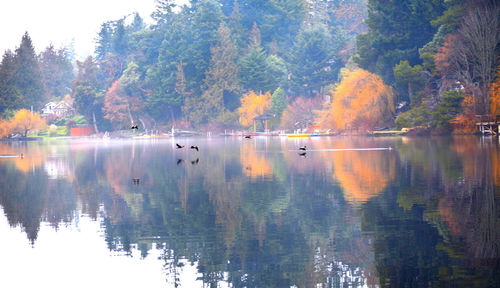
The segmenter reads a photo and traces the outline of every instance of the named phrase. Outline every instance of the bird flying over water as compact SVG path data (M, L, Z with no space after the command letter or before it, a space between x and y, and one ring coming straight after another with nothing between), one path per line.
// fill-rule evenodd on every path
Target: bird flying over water
M302 152L298 154L302 157L306 157L307 152L306 154L306 152Z
M176 145L177 149L183 148L185 146L183 145L179 145L177 142Z
M197 146L191 146L190 149L196 149L194 150L199 151L199 147Z

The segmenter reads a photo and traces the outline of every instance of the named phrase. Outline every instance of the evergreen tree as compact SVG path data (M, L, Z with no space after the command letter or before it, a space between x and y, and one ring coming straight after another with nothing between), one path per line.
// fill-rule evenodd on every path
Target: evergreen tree
M432 39L438 28L431 25L431 21L439 17L443 12L445 7L444 0L392 0L388 1L382 0L368 0L368 19L366 20L369 30L367 34L359 35L357 39L357 44L359 56L354 59L362 68L381 75L386 83L393 83L394 79L393 67L402 60L407 60L410 65L420 64L418 49L422 47Z
M335 47L332 42L329 34L323 25L316 25L314 26L304 26L299 33L295 42L292 55L290 60L291 76L291 84L294 93L305 95L310 97L319 92L321 88L334 81L338 73L340 63L335 57Z
M247 54L241 58L239 63L241 74L241 81L243 88L247 90L260 91L269 91L271 87L270 86L270 80L268 77L268 69L266 60L267 58L263 49L259 46L254 45L249 48Z
M125 26L124 22L125 18L121 18L123 19L120 19L114 23L114 28L112 37L111 41L112 45L112 49L113 53L114 53L121 56L125 56L128 51L128 36L129 36L125 28Z
M228 26L231 31L232 37L239 51L247 46L244 35L246 34L246 30L242 23L242 15L240 11L240 8L238 0L234 0L232 7L232 11L229 17Z
M399 101L405 101L413 103L418 103L420 99L418 93L423 87L425 83L424 78L422 72L422 68L420 65L416 65L413 67L409 65L408 61L402 61L394 67L394 74L396 83L395 87L399 93Z
M20 46L16 49L15 58L16 67L15 80L15 84L23 98L22 102L22 106L28 108L32 107L37 110L42 107L44 100L44 90L42 74L40 70L39 63L30 37L26 31L22 38Z
M72 96L74 100L76 110L86 118L89 123L94 123L94 125L97 129L97 121L102 126L106 127L109 124L104 120L102 112L104 93L104 86L101 80L99 81L98 73L99 73L97 65L93 58L89 55L83 62L77 61L78 72L76 77L71 84L72 90Z
M165 31L164 37L158 50L157 62L149 66L146 73L146 85L152 92L147 98L146 105L150 113L157 119L167 120L173 118L167 116L173 116L180 113L183 102L184 95L179 93L175 90L178 66L180 62L184 63L183 68L185 83L185 89L190 90L197 85L192 79L194 76L190 72L194 70L192 62L187 61L190 51L188 47L192 39L190 35L190 23L185 20L186 15L182 13L171 16L169 29Z
M8 49L3 56L2 61L0 65L0 115L4 113L7 110L13 110L18 109L22 107L22 96L15 82L15 78L17 67L15 59L15 55Z
M288 79L287 81L288 71L287 64L284 59L276 55L269 55L266 60L266 64L268 77L270 84L270 91L276 90L279 87L288 88Z
M239 88L238 67L235 61L237 56L237 51L236 47L230 38L230 32L224 23L221 23L217 36L217 44L211 50L212 55L209 68L206 74L204 86L204 90L202 94L203 112L207 118L212 118L222 113L226 110L233 110L239 107L239 98L238 94Z
M283 112L286 108L288 104L287 103L285 95L285 91L281 88L277 88L271 96L271 101L270 108L272 113L276 115L276 117L280 118Z
M101 23L101 28L98 34L98 36L96 40L95 56L97 60L101 61L105 59L108 53L110 53L112 44L111 40L112 36L112 29L110 23L111 22L106 22L102 24Z
M210 48L216 45L217 37L217 31L222 20L223 15L219 4L214 0L205 0L207 1L194 2L192 9L194 14L192 16L192 32L193 42L188 47L188 55L187 60L193 64L192 69L189 64L186 68L186 74L192 75L194 79L192 79L198 83L202 83L206 72L208 68L211 57L210 52Z
M51 44L39 56L41 69L44 81L46 94L44 99L48 100L54 97L60 98L70 93L70 85L74 77L72 64L68 58L67 52L63 49L56 50Z

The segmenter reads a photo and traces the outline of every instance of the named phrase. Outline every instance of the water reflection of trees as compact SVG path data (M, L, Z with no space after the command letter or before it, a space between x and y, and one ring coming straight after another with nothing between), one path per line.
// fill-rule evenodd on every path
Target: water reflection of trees
M495 285L499 281L494 269L499 265L498 145L469 138L455 139L395 139L335 138L310 143L313 149L361 147L395 147L394 151L308 152L307 159L287 150L291 143L274 141L252 141L228 144L219 149L206 149L201 153L176 150L167 145L124 145L120 147L93 145L78 148L64 144L55 151L42 145L36 148L4 146L0 148L11 153L24 149L38 153L42 163L25 170L14 162L3 162L0 169L0 201L11 226L21 225L31 241L35 242L41 221L51 222L53 226L71 222L77 206L93 219L102 219L108 249L130 253L137 248L145 258L153 248L160 250L168 280L175 282L184 265L196 264L201 279L209 285L228 280L234 287L291 286L310 287L320 283L357 285L374 284L397 286L420 286ZM56 154L67 162L63 179L49 179L42 164ZM131 178L140 178L140 185L133 185ZM198 156L200 163L191 163Z
M0 166L0 203L11 226L19 226L25 231L30 242L34 243L37 237L40 227L41 221L45 221L51 224L56 230L61 223L69 223L73 218L76 205L76 199L70 183L64 180L48 179L46 174L42 166L42 159L46 158L50 153L46 147L37 145L30 143L0 143L0 155L17 155L24 153L24 158L12 158L2 159Z
M492 166L499 152L498 144L486 143L476 137L428 139L430 138L404 139L398 144L397 149L399 153L401 169L398 183L389 189L384 196L375 198L363 207L363 220L364 230L373 232L375 239L374 248L379 276L382 284L394 286L462 286L466 287L485 286L498 286L500 280L498 275L499 259L498 249L499 241L499 200L495 190L493 177L495 172Z

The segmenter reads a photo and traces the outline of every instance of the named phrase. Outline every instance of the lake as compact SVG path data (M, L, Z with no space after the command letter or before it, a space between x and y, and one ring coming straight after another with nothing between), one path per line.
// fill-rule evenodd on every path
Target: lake
M126 141L63 140L48 142L32 142L0 143L0 155L18 155L23 152L24 158L0 157L0 287L387 287L500 287L500 145L497 137L458 137L415 138L323 137L298 139L256 137L249 139L224 137ZM297 149L303 145L308 146L305 154ZM187 148L192 145L199 145L199 151ZM177 150L175 143L187 146Z

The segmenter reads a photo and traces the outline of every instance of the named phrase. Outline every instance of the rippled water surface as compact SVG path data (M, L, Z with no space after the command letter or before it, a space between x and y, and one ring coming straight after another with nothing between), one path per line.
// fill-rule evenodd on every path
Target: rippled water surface
M111 142L78 140L18 143L0 143L0 287L383 287L500 287L500 151L498 138L459 137L453 138L404 138L320 137L308 139L264 138L178 138L174 140ZM199 152L187 147L199 145ZM307 145L305 154L297 148ZM187 146L177 150L175 143Z

